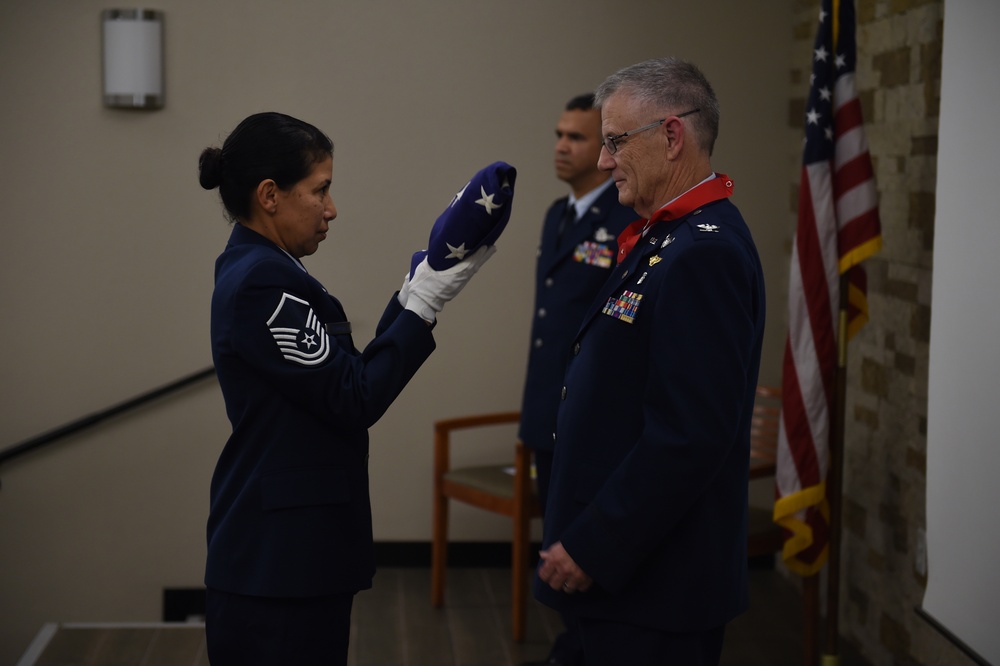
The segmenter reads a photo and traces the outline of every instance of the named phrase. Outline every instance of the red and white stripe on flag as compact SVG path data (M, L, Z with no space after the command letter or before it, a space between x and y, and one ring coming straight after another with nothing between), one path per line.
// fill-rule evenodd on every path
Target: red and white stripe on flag
M881 249L881 236L874 176L855 85L855 14L852 0L822 0L805 121L805 139L799 196L797 229L792 251L789 285L789 333L784 352L782 386L783 404L777 456L775 521L787 530L782 558L790 569L806 576L818 572L826 561L829 536L829 510L826 495L830 437L838 359L838 324L840 304L840 276L849 274L848 338L867 321L866 280L860 262Z

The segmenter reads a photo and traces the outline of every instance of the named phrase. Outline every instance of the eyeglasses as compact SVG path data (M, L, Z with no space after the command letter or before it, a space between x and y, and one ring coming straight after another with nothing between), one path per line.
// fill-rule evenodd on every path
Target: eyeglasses
M651 129L660 125L668 119L665 118L649 124L617 135L605 137L603 143L609 154L615 154L618 149L618 142L626 137ZM677 119L699 112L701 108L698 108L676 115Z

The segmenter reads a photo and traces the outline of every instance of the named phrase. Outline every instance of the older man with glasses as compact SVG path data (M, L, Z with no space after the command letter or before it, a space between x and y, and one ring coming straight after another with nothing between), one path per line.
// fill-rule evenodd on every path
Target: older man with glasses
M605 140L597 166L612 177L621 203L643 216L620 235L617 266L592 304L574 338L561 391L541 559L533 591L541 601L573 617L579 625L587 664L719 664L726 624L747 608L746 538L749 432L765 322L765 298L762 268L748 227L731 201L732 179L711 169L710 158L718 132L719 105L711 86L697 66L665 57L630 66L609 77L596 91Z

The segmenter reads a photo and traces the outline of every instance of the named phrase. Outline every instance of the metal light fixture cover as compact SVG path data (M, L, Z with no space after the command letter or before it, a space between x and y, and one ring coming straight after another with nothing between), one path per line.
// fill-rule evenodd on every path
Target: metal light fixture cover
M164 104L163 65L163 12L149 9L107 9L102 11L103 61L103 98L105 106L122 108L155 109L162 108Z

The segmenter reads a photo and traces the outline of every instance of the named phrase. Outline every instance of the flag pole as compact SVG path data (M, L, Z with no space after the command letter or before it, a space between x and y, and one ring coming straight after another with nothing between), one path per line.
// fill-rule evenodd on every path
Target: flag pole
M834 402L830 436L830 466L827 477L827 499L829 506L829 539L826 616L826 634L825 651L822 657L821 666L839 666L839 607L843 479L846 400L847 332L849 289L848 272L840 276L840 300L838 330L838 360L835 382Z
M844 438L847 350L847 329L849 298L849 280L845 271L839 279L838 358L835 380L834 402L830 435L830 465L827 481L827 498L830 514L826 617L826 648L821 659L821 666L839 666L839 609L842 487L844 452ZM840 0L832 0L833 44L835 52L838 46L840 27Z

